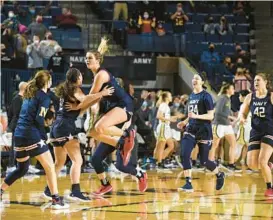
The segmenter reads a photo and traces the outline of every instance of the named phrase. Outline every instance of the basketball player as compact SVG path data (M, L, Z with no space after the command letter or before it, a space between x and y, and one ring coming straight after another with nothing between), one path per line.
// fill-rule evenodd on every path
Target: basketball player
M203 89L204 80L201 75L195 74L192 80L193 89L193 93L190 95L188 103L188 118L178 124L178 128L182 129L186 125L185 131L181 142L182 148L181 152L182 164L184 168L184 174L186 178L186 184L177 190L189 192L194 192L193 187L191 181L191 173L192 165L190 160L192 151L196 144L199 144L200 163L208 169L216 174L216 190L220 190L224 186L225 174L219 171L215 163L209 160L208 157L211 146L212 138L212 129L211 122L214 116L214 110L213 101L211 95Z
M170 153L174 150L174 142L170 125L170 122L176 122L177 118L178 117L174 116L171 117L169 103L172 102L172 96L170 92L162 92L159 97L157 104L158 109L157 114L157 118L159 121L159 123L156 130L156 134L157 140L156 147L154 150L154 157L157 161L157 165L159 169L164 169L164 159L168 157ZM165 149L166 144L167 144L167 148Z
M87 109L82 108L81 110L72 111L68 111L62 106L66 102L77 103L81 102L85 99L89 99L89 102L91 102L99 97L107 96L112 94L113 90L106 87L103 91L96 94L93 94L86 97L80 88L82 84L82 74L78 69L74 68L70 68L66 74L66 78L65 82L59 85L55 90L56 96L60 98L60 107L55 121L52 126L51 133L51 141L54 147L55 162L55 166L56 174L58 175L65 163L68 155L72 162L72 165L70 171L70 175L72 184L71 193L68 198L73 201L88 202L90 201L90 198L85 196L81 193L80 186L80 178L82 162L82 158L80 149L80 145L79 141L77 137L75 121L80 114ZM48 187L45 188L44 196L50 199L51 195Z
M104 98L107 104L102 116L96 123L94 127L90 132L91 137L102 143L97 148L92 158L92 164L101 182L101 187L93 194L98 195L102 195L111 191L112 191L112 187L104 171L102 163L103 159L115 149L120 148L121 155L123 159L124 166L127 166L129 162L132 150L134 146L135 130L130 128L125 130L121 129L122 124L131 120L133 109L133 99L118 83L114 76L109 72L101 67L104 53L108 50L107 40L103 38L97 52L87 52L86 57L86 62L87 68L91 70L94 74L94 81L91 89L90 94L96 93L102 90L107 85L114 88L114 92L111 97ZM82 103L75 107L68 103L66 108L76 110L81 108ZM105 148L102 144L106 144L109 145ZM142 176L141 178L146 178L146 176ZM99 98L95 101L98 102Z
M209 159L213 161L215 161L215 152L219 144L220 140L224 137L228 142L230 147L229 150L229 163L226 167L230 170L234 172L241 172L241 170L239 169L234 165L235 161L235 156L236 138L230 120L235 121L236 119L235 117L231 116L231 110L230 97L235 94L234 93L234 87L232 84L226 83L221 88L220 92L220 96L216 103L215 110L215 115L213 123L213 142L212 147L209 154Z
M247 164L250 169L255 170L261 169L264 180L266 184L266 190L264 195L269 197L273 197L272 180L272 175L271 170L268 164L270 158L273 152L273 92L269 91L270 86L270 82L265 73L259 73L255 76L254 83L255 92L248 95L244 101L241 114L240 122L243 124L246 122L249 111L250 111L252 116L251 121L251 128L250 137L247 156Z
M51 75L48 71L42 70L37 72L33 79L27 85L23 98L24 98L18 122L14 133L14 137L16 157L18 164L17 168L6 177L3 184L1 186L1 195L6 190L18 179L22 177L27 173L30 163L30 157L35 157L41 164L45 170L47 182L52 196L52 203L51 208L56 209L65 209L69 207L69 205L63 203L58 194L57 183L57 178L52 157L45 142L47 139L47 135L45 131L45 126L44 119L50 104L50 99L46 92L50 87L52 83Z

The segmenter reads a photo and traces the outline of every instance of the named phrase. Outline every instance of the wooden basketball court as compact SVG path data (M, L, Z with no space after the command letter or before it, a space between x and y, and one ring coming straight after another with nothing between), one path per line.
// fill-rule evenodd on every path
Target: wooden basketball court
M4 203L1 208L1 219L6 220L14 220L65 219L74 220L105 219L117 219L121 220L130 219L188 219L273 219L273 198L269 199L263 196L265 185L260 174L256 173L249 174L244 172L240 175L227 175L225 187L220 193L215 191L215 176L198 171L194 171L193 176L194 193L188 193L178 192L177 188L183 184L182 174L180 170L174 170L172 174L162 173L156 173L156 171L148 171L149 184L147 192L143 194L137 191L137 182L129 176L123 180L111 178L111 181L114 191L111 195L107 195L102 198L98 198L89 203L70 203L70 210L52 210L46 207L51 203L47 203L40 197L45 185L45 176L29 176L17 182L4 194L3 199ZM99 182L94 174L82 174L81 179L81 183L82 191L89 193L95 190L99 187ZM68 195L70 188L70 183L69 174L58 179L59 187L61 195Z

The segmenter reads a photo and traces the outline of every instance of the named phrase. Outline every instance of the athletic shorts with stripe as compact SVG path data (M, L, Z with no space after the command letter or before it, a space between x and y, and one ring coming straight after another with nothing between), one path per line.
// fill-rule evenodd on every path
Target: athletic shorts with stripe
M214 135L219 138L223 138L224 136L234 134L234 131L231 125L213 125L213 135Z
M156 135L157 140L160 141L165 141L171 138L172 138L172 131L170 125L164 124L166 123L162 123L158 125L155 133Z
M252 129L250 133L250 138L248 147L248 151L256 150L260 150L261 146L261 143L264 143L269 145L273 147L273 134L271 134L267 132L259 132L254 129Z
M58 119L53 123L50 134L50 140L53 146L56 147L62 147L69 141L73 139L77 139L77 136L78 134L76 130L75 121L73 120L66 119L62 118L64 119Z
M28 156L33 157L38 156L49 150L48 145L42 139L41 141L36 143L32 143L27 139L20 137L14 137L15 146L14 148L16 156L17 159L23 158Z

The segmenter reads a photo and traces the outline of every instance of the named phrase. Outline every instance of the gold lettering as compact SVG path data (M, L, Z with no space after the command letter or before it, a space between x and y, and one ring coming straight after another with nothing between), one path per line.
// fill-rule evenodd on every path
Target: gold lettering
M41 107L41 112L40 110L39 116L44 117L46 116L47 110L45 107Z

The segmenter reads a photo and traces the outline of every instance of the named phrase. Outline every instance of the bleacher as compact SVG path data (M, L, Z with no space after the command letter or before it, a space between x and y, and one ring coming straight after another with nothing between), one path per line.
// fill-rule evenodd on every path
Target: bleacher
M188 56L196 55L200 55L207 46L209 42L215 43L217 52L223 55L233 55L235 51L235 43L240 43L245 51L249 51L249 23L245 16L235 16L232 12L232 6L228 5L221 7L213 7L209 5L198 5L194 8L186 1L183 5L183 9L189 18L189 22L186 23L186 40L187 42L186 47ZM138 52L163 52L174 53L175 51L174 42L172 38L173 32L173 26L169 16L176 11L176 3L170 2L166 8L166 23L163 25L167 34L164 36L158 36L154 31L151 36L144 36L140 34L126 34L125 40L127 39L125 46L129 51ZM231 25L234 32L232 35L219 36L218 34L212 35L206 35L203 31L205 22L208 16L212 16L215 22L219 22L221 16L225 16L227 20ZM98 7L101 11L100 15L102 19L108 20L112 20L113 16L113 4L106 2L99 2ZM123 30L127 27L127 21L114 21L113 24L114 29ZM128 2L128 7L129 15L131 10L137 11L137 2ZM144 44L139 43L145 41L147 42Z
M83 45L82 34L78 29L66 29L66 30L59 28L55 25L55 20L56 16L58 16L62 14L62 9L59 4L59 1L54 0L51 5L49 11L49 15L43 16L43 23L52 33L54 38L59 44L63 49L67 49L71 50L75 49L80 50L78 49L83 49ZM28 3L34 4L36 9L36 11L41 11L41 9L45 8L45 4L48 2L42 1L30 1L32 2L24 1L19 1L20 7L21 8L26 11L28 10ZM9 2L5 2L4 6L3 7L7 10L5 11L10 11L14 10L14 6ZM5 15L1 14L1 22L5 20Z

